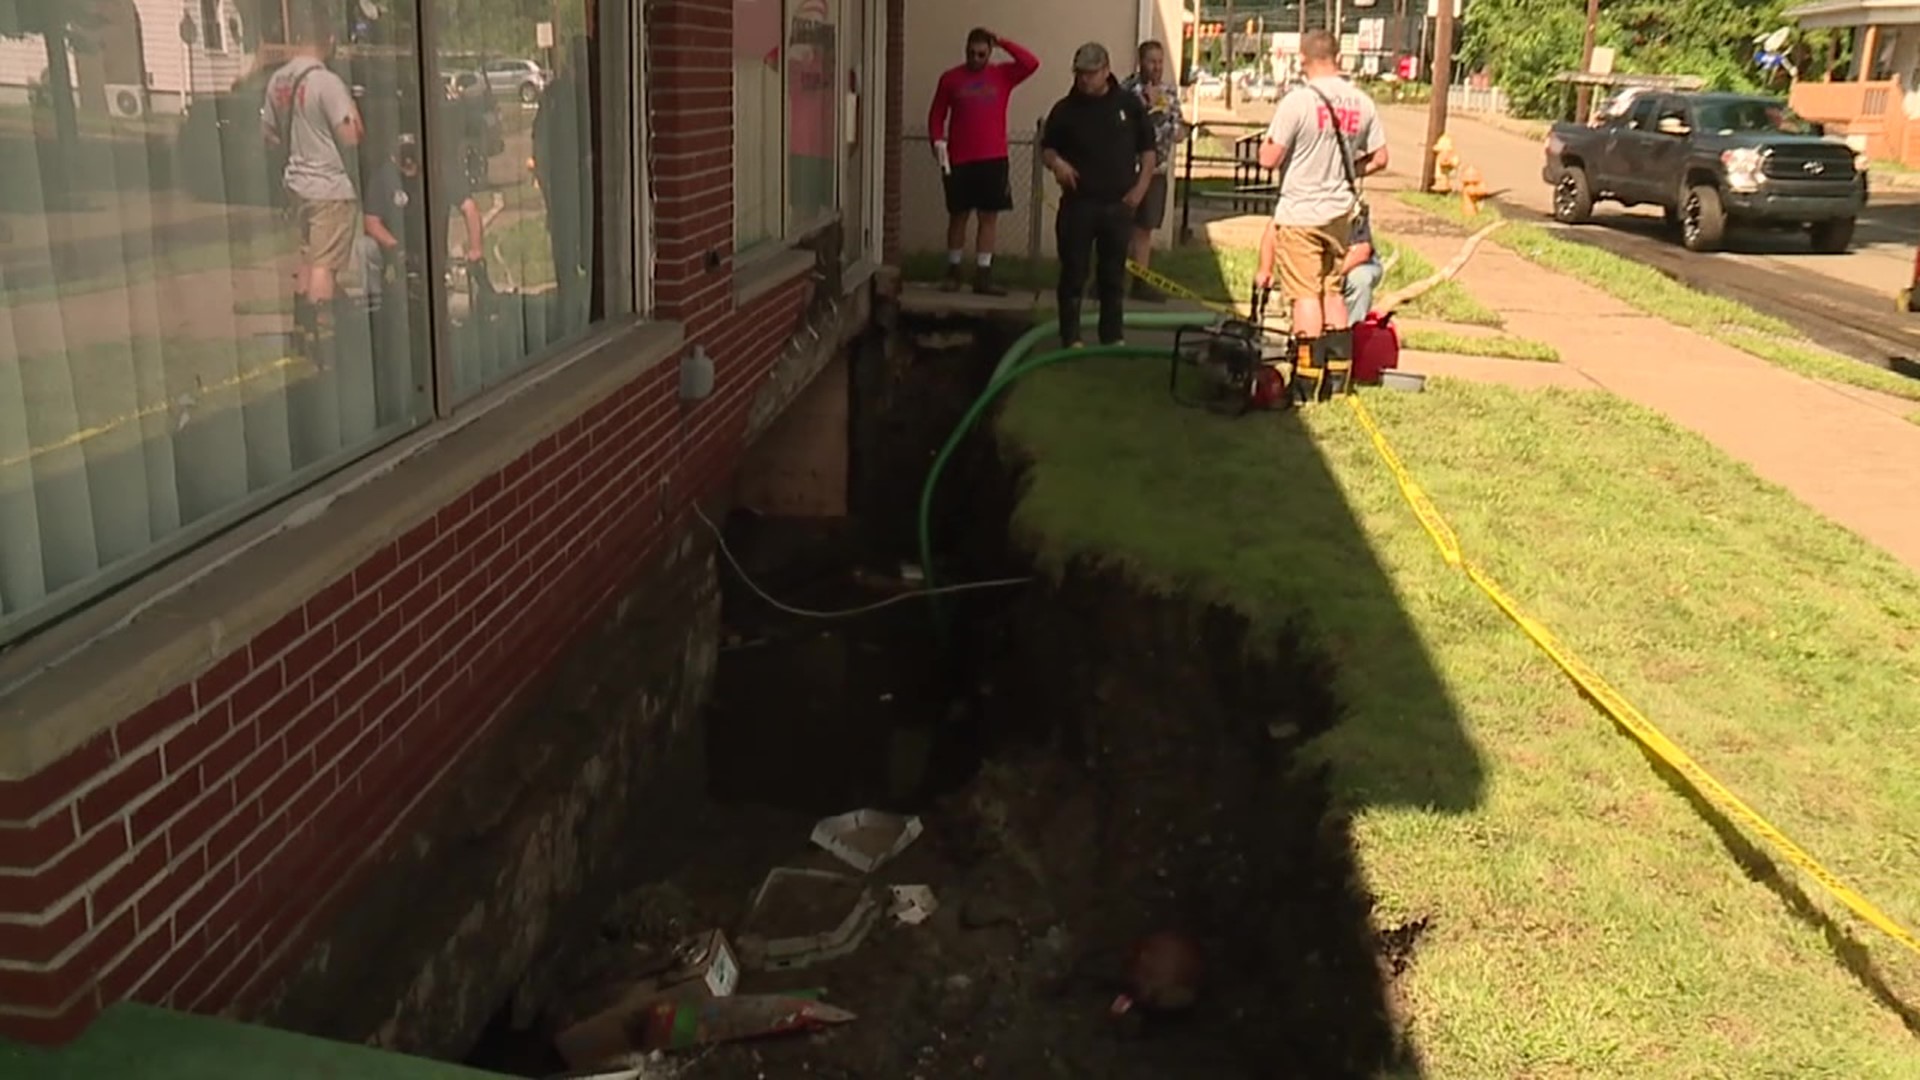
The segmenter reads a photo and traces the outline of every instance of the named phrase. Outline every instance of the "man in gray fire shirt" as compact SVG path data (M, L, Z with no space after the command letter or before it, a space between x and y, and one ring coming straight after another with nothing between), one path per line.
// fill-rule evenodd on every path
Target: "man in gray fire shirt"
M310 348L308 358L325 367L331 361L332 311L337 276L348 268L361 227L354 184L342 148L357 147L363 136L362 121L347 84L326 65L335 48L335 33L322 15L303 13L294 25L295 55L269 79L260 115L262 135L268 146L285 155L284 183L301 246L295 284L295 332Z

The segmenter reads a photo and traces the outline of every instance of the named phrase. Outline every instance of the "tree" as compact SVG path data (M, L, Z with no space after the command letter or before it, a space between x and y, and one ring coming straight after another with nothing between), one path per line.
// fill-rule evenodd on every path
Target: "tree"
M1639 73L1700 76L1710 89L1753 91L1766 88L1768 77L1754 61L1754 38L1780 26L1785 0L1602 0L1596 43L1616 50L1616 71ZM1556 116L1564 107L1565 95L1552 76L1579 67L1585 13L1579 0L1474 0L1469 5L1462 57L1489 71L1521 116Z

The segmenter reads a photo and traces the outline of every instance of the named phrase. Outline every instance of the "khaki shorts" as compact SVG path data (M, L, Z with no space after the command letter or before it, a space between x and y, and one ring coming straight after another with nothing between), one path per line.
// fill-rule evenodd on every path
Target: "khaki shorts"
M351 263L355 237L361 230L361 221L355 200L309 200L292 195L292 203L300 241L300 258L303 265L331 270L337 273L345 271Z
M1334 221L1313 227L1284 225L1276 226L1276 274L1284 296L1290 300L1312 299L1328 295L1341 295L1343 287L1342 267L1349 247L1352 227L1352 215L1344 215Z

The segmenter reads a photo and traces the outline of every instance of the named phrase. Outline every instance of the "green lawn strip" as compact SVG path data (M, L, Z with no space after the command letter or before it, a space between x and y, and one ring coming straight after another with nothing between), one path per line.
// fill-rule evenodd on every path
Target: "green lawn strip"
M1912 400L1920 400L1920 381L1849 359L1815 345L1788 324L1742 304L1690 288L1651 268L1594 246L1561 237L1539 225L1511 221L1489 238L1536 264L1584 282L1644 312L1695 331L1775 365L1809 377L1848 384ZM1464 226L1469 223L1451 197L1405 193L1401 197L1411 205ZM1486 211L1479 223L1490 220Z
M0 306L10 307L51 300L63 300L104 291L120 289L202 273L222 271L233 272L259 267L295 252L295 242L289 230L261 230L250 237L198 242L155 250L80 272L65 272L58 280L0 289Z
M1150 268L1216 303L1244 304L1249 296L1257 262L1257 251L1249 247L1217 248L1187 246L1155 253ZM1442 283L1399 310L1404 316L1470 325L1501 326L1500 317L1452 281ZM1055 259L1000 255L995 258L995 281L1012 290L1052 291L1057 283L1058 265ZM1397 250L1399 256L1376 291L1379 296L1432 274L1436 268L1410 247L1397 247L1383 237L1380 247L1383 260ZM946 271L945 255L937 252L907 254L903 260L903 274L907 281L930 282L941 280Z
M1167 404L1158 364L1099 362L1050 368L1016 386L997 424L1004 445L1031 465L1013 529L1049 571L1082 559L1122 571L1147 590L1232 604L1258 627L1301 631L1332 661L1342 718L1311 750L1327 763L1383 927L1431 916L1400 990L1427 1076L1914 1076L1913 1038L1775 889L1800 889L1859 941L1895 996L1920 1004L1920 963L1843 914L1793 869L1750 877L1697 810L1433 547L1344 406L1232 421ZM1910 927L1920 920L1920 857L1911 822L1920 819L1920 745L1900 735L1920 672L1920 579L1881 552L1822 518L1694 435L1612 395L1511 389L1436 379L1422 395L1370 394L1369 405L1418 480L1447 514L1473 557L1710 770L1830 867Z
M1403 349L1426 352L1557 363L1561 357L1556 349L1544 343L1508 335L1472 335L1433 329L1402 329L1400 343Z

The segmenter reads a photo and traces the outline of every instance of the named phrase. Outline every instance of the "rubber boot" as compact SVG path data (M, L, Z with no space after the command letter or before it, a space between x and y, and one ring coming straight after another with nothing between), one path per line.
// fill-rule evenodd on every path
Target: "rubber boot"
M298 356L311 357L313 350L313 341L317 335L318 313L314 304L303 294L295 294L292 315L293 325L290 337L293 352Z
M1325 374L1319 360L1320 350L1318 339L1296 339L1294 347L1295 355L1295 365L1291 381L1292 395L1296 403L1303 405L1312 403L1321 397Z
M1317 352L1316 365L1322 369L1327 392L1323 395L1327 399L1350 391L1353 350L1352 330L1348 328L1330 332L1315 343Z

